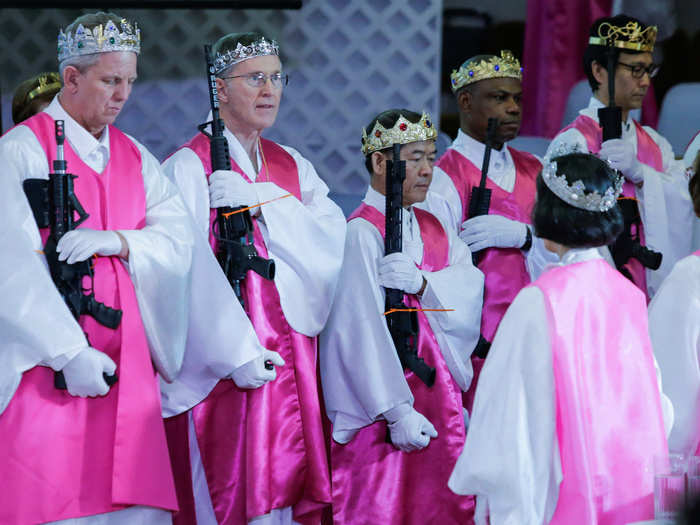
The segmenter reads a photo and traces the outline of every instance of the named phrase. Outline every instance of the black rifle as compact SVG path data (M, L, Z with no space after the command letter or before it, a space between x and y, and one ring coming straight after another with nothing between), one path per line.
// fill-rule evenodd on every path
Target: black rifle
M491 152L499 121L495 118L489 118L487 124L487 130L485 147L482 165L480 184L472 189L470 196L468 214L468 219L482 215L488 215L492 190L486 187ZM475 267L481 258L482 253L472 253L472 259Z
M434 383L436 372L434 368L426 364L424 360L417 355L418 325L417 311L391 311L395 310L406 310L407 308L403 301L404 292L397 289L385 288L385 311L390 313L385 315L388 328L402 366L410 370L430 388ZM405 161L400 160L401 144L393 144L393 160L387 160L386 178L385 241L385 255L402 252L402 223L403 201L402 197L403 185L406 176L405 169Z
M25 179L23 186L39 228L50 228L50 233L43 248L53 282L76 320L82 315L89 315L102 325L115 330L121 322L122 311L107 306L97 301L91 288L83 289L82 280L87 275L92 283L93 271L89 260L70 264L65 261L59 261L56 249L58 242L67 232L73 230L89 217L75 195L73 181L77 176L66 173L67 164L64 159L63 148L65 137L63 120L55 120L55 129L57 148L57 159L53 161L53 173L49 173L49 179ZM64 374L60 371L55 374L54 386L59 389L66 389ZM117 381L117 376L104 374L105 382L111 386Z
M273 280L275 273L275 264L273 260L260 257L253 243L253 226L251 214L244 206L235 207L218 207L213 233L217 241L217 251L216 256L239 301L245 306L241 290L241 283L250 269L266 279ZM212 121L198 125L198 130L209 138L210 144L212 173L218 170L232 170L227 140L224 134L224 123L220 116L214 64L210 45L205 45L204 49L207 68L207 74L212 115ZM206 131L207 125L211 125L211 134Z
M614 242L609 245L610 251L617 269L630 280L632 280L630 273L624 266L631 258L635 258L646 268L654 270L659 269L663 255L642 245L640 237L631 230L635 229L638 231L642 224L638 204L635 198L626 198L620 197L618 201L624 220L624 227L623 231ZM608 91L609 99L608 106L598 109L599 122L602 129L602 141L621 138L622 132L622 112L621 107L615 105L615 74L617 63L617 53L612 49L608 49L607 69L608 73Z

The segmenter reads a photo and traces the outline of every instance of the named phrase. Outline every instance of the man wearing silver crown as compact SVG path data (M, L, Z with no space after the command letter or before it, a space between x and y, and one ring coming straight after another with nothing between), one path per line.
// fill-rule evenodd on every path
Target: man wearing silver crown
M250 207L254 225L254 245L259 255L273 259L276 267L274 280L267 280L249 270L241 286L246 310L262 343L280 353L286 364L279 368L277 380L255 391L242 390L227 382L220 382L210 396L188 413L194 486L183 487L186 499L194 497L198 522L239 525L255 519L256 524L318 521L321 511L330 502L330 488L316 377L317 336L327 320L342 259L345 223L341 210L327 197L328 189L309 162L295 150L260 137L262 131L274 125L287 76L282 70L277 43L255 32L225 35L214 46L216 85L232 169L212 172L209 138L200 133L163 163L164 170L177 184L200 229L215 247L212 223L218 207ZM187 439L174 450L188 451Z
M588 107L581 110L579 116L556 136L548 148L548 157L563 148L570 151L576 146L578 150L595 154L623 174L626 180L623 197L636 200L641 220L633 233L643 245L662 254L661 265L658 270L646 269L637 258L630 258L623 267L633 282L651 298L677 261L691 252L692 223L694 219L682 163L676 160L670 144L652 128L640 124L630 117L630 111L641 107L643 99L658 68L652 61L652 53L657 31L655 26L648 26L626 14L598 20L591 26L589 42L584 55L584 68L593 92ZM615 104L622 109L622 138L603 141L598 112L609 105L608 64L611 53L615 64L614 76Z
M488 341L492 340L502 316L519 290L530 282L553 257L532 234L530 214L535 194L535 179L541 167L540 161L531 154L511 148L505 144L516 137L521 123L522 71L519 61L508 51L501 51L500 56L481 55L470 58L457 70L452 72L451 85L459 106L460 126L457 138L435 165L434 180L426 201L426 208L440 218L449 230L459 235L472 251L482 254L479 267L485 274L484 301L481 324L482 335ZM479 186L487 136L488 118L499 119L490 156L486 186L491 192L488 214L469 218L472 189ZM470 409L483 359L473 356L475 379L465 398L466 407Z
M437 132L428 115L399 109L382 112L363 131L363 152L371 179L364 201L350 217L340 279L331 314L322 335L321 374L326 410L332 424L331 461L334 524L360 523L471 523L474 501L469 497L452 495L445 485L464 442L466 415L462 406L462 395L473 377L467 348L474 348L478 340L484 275L473 266L468 248L432 214L413 206L424 200L431 182ZM385 320L385 288L403 290L406 307L418 309L417 355L436 371L434 384L429 387L411 371L403 369ZM401 159L406 162L406 178L403 184L402 251L385 256L384 249L387 163L394 144L401 144Z
M5 277L2 286L3 364L0 368L0 438L4 451L1 457L0 523L22 523L168 525L177 503L161 411L159 376L171 381L188 366L184 348L207 348L209 358L229 359L229 372L262 355L262 348L232 293L220 299L226 283L208 276L207 268L218 268L204 240L200 242L176 187L163 175L156 159L137 141L111 126L129 96L135 78L140 42L140 30L111 12L81 15L59 35L58 52L62 89L49 106L0 138L0 154L5 168L0 183L0 211L5 243L0 269ZM79 227L62 235L57 246L58 258L70 264L94 257L92 284L96 300L123 313L116 328L105 327L86 314L76 321L51 279L42 248L48 229L38 229L22 186L27 179L46 179L58 151L54 121L63 120L66 139L63 148L68 172L75 175L74 192L89 216ZM215 329L196 323L202 296L228 321ZM54 388L54 371L62 371L68 391ZM110 389L103 376L116 373L119 379ZM195 268L205 277L195 281ZM207 357L188 358L206 363Z

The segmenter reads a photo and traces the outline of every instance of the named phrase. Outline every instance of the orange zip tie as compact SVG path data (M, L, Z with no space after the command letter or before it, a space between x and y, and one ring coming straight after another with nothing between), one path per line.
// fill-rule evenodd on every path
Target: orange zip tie
M391 309L383 314L386 315L396 312L426 312L430 311L435 312L445 312L456 311L453 309L426 309L408 308L403 309Z
M292 196L292 192L287 194L267 201L261 203L223 214L223 216L227 218L232 215L246 211L278 200Z

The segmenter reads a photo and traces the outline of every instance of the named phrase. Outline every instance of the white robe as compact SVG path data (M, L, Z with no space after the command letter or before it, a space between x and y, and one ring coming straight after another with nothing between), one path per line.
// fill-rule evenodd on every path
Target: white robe
M669 447L672 452L694 454L700 442L700 257L691 255L678 262L662 285L649 306L649 324L651 340L665 386L665 392L673 404L675 417L674 424L669 437Z
M663 254L661 267L657 270L646 270L648 294L651 298L655 294L664 278L668 275L676 262L691 252L691 228L694 220L683 163L676 160L672 148L667 140L650 127L644 126L644 129L661 150L663 171L659 172L647 165L642 165L643 185L636 187L636 195L639 205L647 246ZM580 151L589 152L585 137L579 130L572 128L554 137L547 151L548 156L562 147L573 148L575 144ZM636 152L637 146L636 128L630 117L622 126L622 139L633 143ZM598 122L597 110L605 106L597 98L591 97L588 107L582 109L579 113Z
M476 524L484 524L488 509L491 525L512 524L542 524L550 520L557 505L560 484L563 479L556 428L555 386L548 323L542 291L536 287L528 287L520 291L502 319L481 373L465 447L450 478L449 487L459 494L477 494ZM561 266L602 257L595 248L571 250L564 255ZM665 428L669 431L673 421L673 409L668 399L661 394ZM662 378L658 375L660 392Z
M457 235L461 231L463 203L452 180L443 170L436 166L433 170L433 179L425 202L416 205L420 208L426 209L438 217L446 228ZM515 187L516 171L512 156L505 144L500 151L492 148L487 177L495 184L507 192L511 193ZM556 256L544 248L542 240L536 237L533 231L533 243L531 248L524 254L528 271L532 280L536 279L547 265L557 261ZM485 147L483 143L479 142L459 129L457 137L450 146L480 169L482 165Z
M333 424L333 438L340 443L347 443L362 428L381 418L383 412L403 404L413 405L413 398L384 319L385 294L378 282L378 265L384 255L384 242L378 230L365 220L356 219L348 224L344 258L335 300L327 325L321 335L320 368L326 411ZM425 312L450 371L462 391L468 389L472 376L470 357L479 337L483 284L483 274L472 265L469 249L455 234L448 231L449 247L449 265L440 271L422 272L427 282L421 301L421 307L431 309L455 309L449 312ZM423 257L423 245L413 208L403 212L403 251L419 264ZM363 202L384 214L385 198L370 187Z
M683 157L683 163L686 169L688 181L693 174L692 168L700 150L700 132L698 132L688 146ZM693 222L693 239L691 252L700 249L700 218L696 217Z

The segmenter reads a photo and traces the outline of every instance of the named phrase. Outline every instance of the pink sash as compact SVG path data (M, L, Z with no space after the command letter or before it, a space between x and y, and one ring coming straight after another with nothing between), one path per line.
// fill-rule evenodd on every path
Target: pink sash
M454 494L447 487L447 481L464 444L465 436L460 389L451 376L428 320L423 312L418 312L419 326L418 355L436 369L436 382L430 389L410 371L405 371L406 379L415 399L414 408L430 420L438 431L438 437L421 451L409 453L399 451L386 441L387 423L379 421L360 430L350 442L344 445L331 441L331 455L333 498L333 518L335 525L362 523L401 523L405 525L431 523L471 523L474 503L473 498ZM436 218L427 212L414 208L424 246L424 256L419 268L429 271L437 271L447 266L449 245L446 233ZM349 220L367 220L384 236L384 215L373 207L363 204L350 216ZM407 307L420 308L420 303L416 295L404 295Z
M192 409L192 414L203 464L216 516L220 525L242 524L273 509L293 506L294 520L301 522L313 522L330 502L330 489L325 442L322 429L316 372L317 340L294 331L286 321L275 284L251 271L247 275L242 287L247 313L263 346L280 353L287 364L277 370L277 380L255 390L241 390L230 380L221 381L204 401ZM297 166L293 158L280 146L268 140L261 140L268 171L259 173L257 181L271 181L301 199ZM208 178L211 171L209 140L201 133L184 145L198 154ZM254 243L260 257L269 257L258 223L254 219ZM211 209L210 244L216 250L216 242L211 232L217 209ZM232 169L251 182L232 159ZM191 491L178 486L179 493L191 497ZM186 440L181 439L177 447L181 452L185 450Z
M94 292L98 301L123 310L121 325L116 331L101 326L92 317L84 316L79 321L93 346L109 355L117 364L118 381L105 397L80 399L53 387L53 370L38 366L24 373L20 386L5 412L0 417L0 440L8 452L0 456L0 469L4 481L0 483L0 523L34 523L87 516L123 509L131 504L176 509L176 499L161 414L158 380L152 365L133 285L128 273L117 257L98 257L95 264ZM78 175L75 184L76 195L90 216L80 227L102 230L139 229L145 226L146 203L139 150L122 132L110 126L110 159L102 174L96 173L79 158L66 140L65 153L69 172ZM22 123L33 131L51 161L56 157L53 119L44 112ZM48 231L41 231L44 240Z
M642 163L650 166L658 171L663 171L662 157L661 150L639 123L634 121L637 139L637 159ZM574 127L584 136L590 153L598 154L602 145L602 130L596 121L589 117L580 114L571 124L563 129L560 133ZM647 301L649 300L646 283L646 270L637 259L631 259L623 266L629 271L633 281L647 296ZM624 182L622 197L636 198L634 185L628 181ZM640 223L638 232L634 231L631 233L638 233L642 244L645 244L644 226Z
M556 399L556 426L563 476L557 505L551 524L591 523L617 525L653 518L653 457L667 452L660 398L648 333L646 307L643 295L603 260L594 260L555 268L546 272L534 283L544 294L552 352Z

